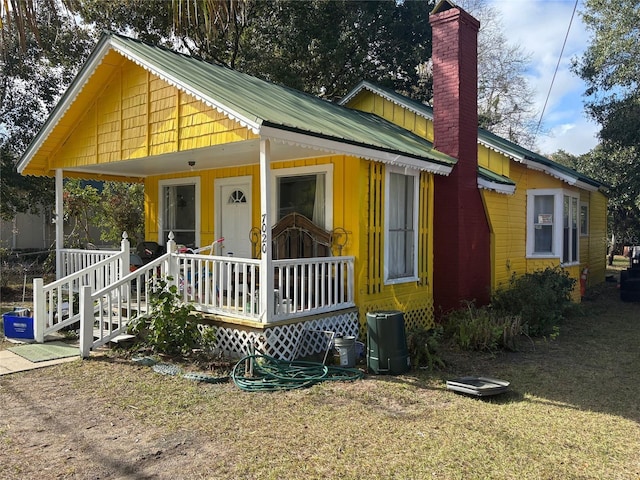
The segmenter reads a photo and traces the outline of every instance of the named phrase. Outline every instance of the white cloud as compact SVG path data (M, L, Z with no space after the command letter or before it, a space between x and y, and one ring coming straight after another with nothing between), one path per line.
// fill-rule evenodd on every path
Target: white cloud
M488 2L499 15L504 34L513 44L520 45L531 58L527 74L529 81L535 91L534 102L540 115L547 100L537 146L546 153L552 153L559 149L578 155L587 152L597 144L598 126L588 121L585 115L582 95L585 89L584 83L570 69L572 59L581 56L588 43L589 36L581 20L580 13L581 3L573 19L571 28L555 79L553 78L574 7L574 0L489 0Z

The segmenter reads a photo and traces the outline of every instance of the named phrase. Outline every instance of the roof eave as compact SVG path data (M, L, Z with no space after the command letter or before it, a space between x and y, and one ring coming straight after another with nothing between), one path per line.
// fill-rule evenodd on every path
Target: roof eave
M274 141L288 143L303 147L354 156L384 163L446 176L450 174L456 162L453 158L449 164L437 158L432 158L427 154L421 159L406 153L381 149L370 146L314 134L309 132L302 132L265 123L260 127L260 136Z
M515 193L516 185L504 184L478 177L477 182L479 188L494 191L498 193L508 195L512 195Z

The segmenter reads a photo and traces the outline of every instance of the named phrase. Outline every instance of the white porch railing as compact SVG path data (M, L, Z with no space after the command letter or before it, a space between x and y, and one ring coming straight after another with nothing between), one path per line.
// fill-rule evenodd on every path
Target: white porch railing
M277 320L289 318L292 314L297 316L318 314L355 306L354 297L354 257L329 257L297 259L274 260L274 282L278 307L272 319Z
M91 253L85 256L77 255L68 257L79 261L65 264L71 273L45 286L41 278L36 278L33 283L34 299L34 335L36 341L43 342L46 335L78 322L80 318L80 310L79 295L82 287L89 286L92 291L101 289L122 277L122 272L129 271L130 252L127 238L123 237L120 251L103 252L106 255L95 255ZM83 262L87 262L92 258L97 261L75 271Z
M83 287L80 294L80 351L83 358L88 357L90 350L100 347L118 336L126 333L130 323L149 314L149 299L153 289L159 280L164 280L175 275L175 254L167 253L162 256L148 263L106 287L96 291L87 286Z
M354 306L354 257L328 257L307 259L273 260L274 282L274 311L269 315L261 315L259 308L259 275L260 261L233 257L177 254L180 287L185 302L194 303L200 311L225 315L253 320L264 319L265 323L291 318L333 311Z
M68 249L60 249L61 260L61 272L57 272L57 278L62 278L92 266L99 262L121 252L120 251L98 250Z
M354 257L330 257L273 261L274 291L273 311L260 312L260 260L175 252L173 239L168 240L168 253L133 272L129 271L130 256L128 239L123 235L121 250L117 252L89 251L67 251L65 266L72 273L44 287L41 279L34 279L34 326L36 341L44 342L44 336L79 321L81 330L81 351L85 354L125 332L131 321L148 313L148 302L150 291L159 279L173 278L185 302L192 303L195 309L202 312L266 323L340 310L354 306ZM78 270L74 270L94 260L94 264Z
M226 315L253 320L260 318L258 310L258 300L259 260L230 257L190 254L176 254L179 286L185 302L194 303L199 311L210 313Z

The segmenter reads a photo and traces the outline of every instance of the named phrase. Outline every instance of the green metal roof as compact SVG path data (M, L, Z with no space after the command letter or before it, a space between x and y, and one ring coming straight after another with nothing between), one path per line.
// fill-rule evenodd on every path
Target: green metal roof
M302 92L262 80L252 76L167 49L115 34L108 34L100 41L108 42L133 61L159 74L173 83L184 87L217 105L220 109L232 114L249 126L257 130L263 125L377 149L387 152L395 152L418 159L427 159L431 162L450 167L456 164L456 159L433 149L432 143L375 115L353 110Z
M478 176L487 181L503 185L512 186L516 187L516 183L509 178L505 176L496 173L482 166L478 166Z
M583 174L518 145L510 141L479 127L478 130L478 141L490 147L500 151L515 158L533 162L542 166L548 167L558 172L597 188L606 187L606 185ZM367 89L384 97L397 104L405 107L424 117L433 120L433 108L429 106L411 99L396 92L365 81L363 81L339 102L344 105L359 92L363 89Z

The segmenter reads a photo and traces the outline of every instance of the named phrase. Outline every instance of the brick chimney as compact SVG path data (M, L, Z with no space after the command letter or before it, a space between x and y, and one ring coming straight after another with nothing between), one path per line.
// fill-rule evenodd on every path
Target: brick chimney
M458 163L448 177L436 175L435 181L434 218L434 305L437 314L461 307L461 300L475 300L477 305L488 304L490 293L491 269L489 225L477 183L477 140L478 126L477 103L477 37L480 24L474 17L447 0L441 0L431 13L433 78L434 148L457 159Z

